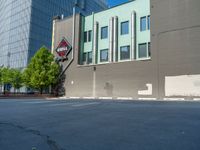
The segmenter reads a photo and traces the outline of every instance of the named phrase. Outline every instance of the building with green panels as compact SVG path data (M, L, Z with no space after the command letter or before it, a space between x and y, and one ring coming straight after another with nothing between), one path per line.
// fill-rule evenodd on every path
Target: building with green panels
M60 78L60 83L56 88L60 94L70 98L74 97L79 98L130 99L145 99L149 100L156 99L200 99L200 53L199 49L200 45L200 21L199 12L200 0L187 1L179 0L134 0L98 13L94 13L88 16L84 16L74 12L73 16L62 19L55 19L53 23L53 38L52 51L58 59L63 69Z
M150 59L151 55L150 50L150 0L137 0L135 1L128 2L122 5L117 6L101 12L95 13L89 16L83 17L82 22L83 20L82 27L82 36L81 40L82 44L81 50L82 54L82 64L94 64L111 63L129 61L134 61L144 59Z

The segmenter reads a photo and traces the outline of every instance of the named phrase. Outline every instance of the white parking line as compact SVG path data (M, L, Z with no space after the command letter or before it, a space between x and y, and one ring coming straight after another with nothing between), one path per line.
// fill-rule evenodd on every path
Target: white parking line
M101 103L98 102L93 102L89 103L84 103L71 105L74 107L79 107L93 105L97 105Z
M77 103L57 103L55 104L48 104L45 106L49 107L60 106L64 106L73 105Z
M24 101L21 103L30 104L42 104L54 102L52 101Z

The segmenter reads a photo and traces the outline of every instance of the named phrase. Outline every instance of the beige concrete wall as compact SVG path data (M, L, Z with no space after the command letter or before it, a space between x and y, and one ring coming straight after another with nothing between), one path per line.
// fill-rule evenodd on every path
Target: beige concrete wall
M175 92L177 90L179 90L176 83L172 86L165 88L168 84L169 80L165 80L165 78L181 76L196 75L200 75L200 27L200 1L198 0L185 1L181 0L164 0L166 1L158 0L151 0L151 31L152 49L157 54L158 58L157 62L158 66L159 84L159 93L160 97L164 97L168 95L168 91L174 91L174 94L170 94L170 96L195 96L192 88L187 88L199 80L198 78L195 78L196 81L190 80L192 82L188 83L184 78L177 78L177 82L182 82L181 85L185 90L185 92ZM197 87L200 91L200 86Z

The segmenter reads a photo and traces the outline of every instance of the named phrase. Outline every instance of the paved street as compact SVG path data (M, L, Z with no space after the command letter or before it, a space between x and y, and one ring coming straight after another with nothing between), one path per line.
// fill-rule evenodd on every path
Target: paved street
M86 100L4 100L0 99L0 150L77 150L200 150L200 102L154 102L148 101L144 102L140 101L116 101L106 100L102 101Z

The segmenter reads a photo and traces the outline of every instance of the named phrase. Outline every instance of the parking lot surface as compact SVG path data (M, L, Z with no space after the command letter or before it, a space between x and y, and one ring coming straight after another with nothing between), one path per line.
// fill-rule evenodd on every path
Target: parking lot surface
M140 101L89 100L42 100L25 99L21 100L13 99L0 99L0 150L200 150L200 102L192 102Z

